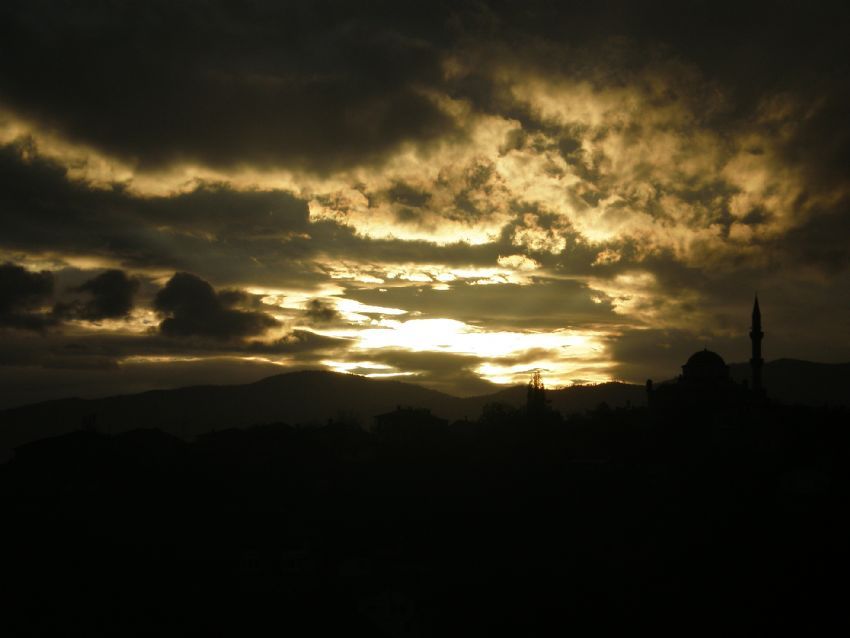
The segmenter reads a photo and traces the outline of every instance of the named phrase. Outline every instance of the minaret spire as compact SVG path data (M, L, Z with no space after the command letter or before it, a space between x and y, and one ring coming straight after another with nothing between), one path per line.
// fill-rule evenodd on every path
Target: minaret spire
M750 361L752 386L753 391L758 395L763 394L762 377L763 360L761 354L761 342L764 335L761 326L761 316L758 298L756 293L752 314L752 320L750 334L749 332L752 345L752 353Z

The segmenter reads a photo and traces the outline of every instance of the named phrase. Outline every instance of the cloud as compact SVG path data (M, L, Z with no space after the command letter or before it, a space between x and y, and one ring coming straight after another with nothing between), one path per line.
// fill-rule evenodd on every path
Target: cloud
M290 333L272 342L252 341L245 345L244 352L248 353L301 355L300 361L311 361L320 354L324 356L330 353L341 353L347 349L350 344L349 339L321 335L308 330L295 329Z
M521 271L533 271L538 269L540 265L537 261L524 255L514 254L515 255L500 256L497 261L500 266L512 268Z
M119 268L136 273L140 271L156 277L176 270L200 272L218 284L279 286L283 283L310 288L316 284L318 271L311 262L331 238L356 253L366 248L350 232L329 222L310 224L306 202L283 190L240 192L219 184L198 184L187 192L168 197L140 197L119 186L105 190L68 178L68 170L56 161L43 158L36 147L21 142L0 146L0 252L9 255L35 255L52 260L54 268L73 265L83 268Z
M457 396L470 396L490 393L500 390L502 386L486 381L474 370L481 361L474 356L439 352L412 352L407 350L388 348L360 355L350 356L349 361L364 364L361 368L351 368L346 370L360 374L380 376L400 372L406 373L401 380L418 384Z
M314 289L325 283L323 264L333 259L374 259L378 262L433 262L463 265L493 265L498 254L512 249L493 245L470 246L458 241L439 247L428 241L406 241L399 238L372 239L357 235L354 229L329 220L309 220L308 202L284 190L237 190L225 184L196 184L191 190L170 196L145 197L117 187L105 191L68 178L67 170L61 164L38 155L38 147L17 143L0 147L0 204L5 212L0 218L0 252L10 255L32 255L51 262L51 267L117 268L157 278L176 270L200 273L218 285Z
M174 338L155 332L128 333L109 330L98 331L82 330L50 331L46 336L29 331L17 332L15 338L0 339L0 408L36 401L72 396L99 396L202 383L236 383L255 380L292 369L321 367L321 361L329 357L344 357L351 341L297 329L271 340L239 339L222 340L205 336Z
M22 266L28 281L53 279L69 333L28 334L28 351L4 343L9 365L95 371L184 359L259 357L280 365L318 364L331 356L345 365L381 364L432 384L515 378L533 364L570 362L561 380L616 374L634 380L665 375L706 338L734 360L754 289L763 294L770 356L790 353L833 360L848 356L846 293L850 271L850 185L847 9L728 3L640 5L619 1L566 7L546 2L347 5L343 3L166 3L159 0L127 8L10 1L0 9L0 258ZM357 332L414 326L464 324L455 353L398 353L380 363L386 347L359 352ZM494 356L487 334L554 334L561 329L593 336L597 364L570 360L570 349L533 353L534 361ZM37 329L60 322L49 290L3 300L0 324ZM464 359L459 341L480 343L474 362ZM120 268L126 282L100 280Z
M846 271L850 265L850 251L847 244L847 238L850 234L850 197L832 210L821 214L789 232L786 236L777 239L774 245L774 250L780 251L788 262L797 264L801 268L813 268L822 272L828 276L834 276Z
M425 143L452 130L452 122L428 96L426 89L440 78L439 57L431 41L441 18L413 5L368 11L343 3L321 5L261 2L240 8L223 1L179 4L157 1L142 5L85 7L59 4L48 7L13 2L4 9L0 39L0 80L6 105L36 121L58 129L71 139L82 140L106 153L152 168L187 162L214 166L296 164L318 172L355 163L382 161L387 152L406 143ZM62 55L21 55L22 51L49 50Z
M128 316L133 307L134 297L140 286L140 282L120 270L108 270L74 288L75 292L88 293L89 299L85 301L76 301L70 304L62 303L55 306L55 313L60 316L77 318L93 321L122 318Z
M307 302L307 306L304 312L304 316L309 322L318 324L327 323L338 320L341 316L334 305L315 297Z
M5 263L0 266L0 326L40 331L56 321L42 308L52 295L54 284L53 275L49 271L32 272L14 263Z
M157 312L165 317L158 327L163 335L174 337L190 337L197 336L223 340L259 335L279 324L274 318L262 312L237 310L228 307L227 302L232 302L232 295L218 295L210 284L197 276L187 273L176 273L156 295L153 305Z
M409 286L387 288L385 292L372 288L346 291L347 296L363 303L403 308L424 318L449 317L489 329L553 330L570 326L602 325L622 321L613 313L610 301L599 297L592 289L582 282L541 277L528 285L506 284L481 286L462 282L453 284L449 290L439 290L431 287Z

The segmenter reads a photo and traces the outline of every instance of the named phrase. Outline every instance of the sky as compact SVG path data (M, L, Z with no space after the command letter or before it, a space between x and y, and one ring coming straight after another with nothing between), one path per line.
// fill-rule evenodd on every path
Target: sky
M708 346L730 362L746 361L752 296L758 292L763 316L765 357L850 362L850 100L848 10L818 2L265 2L5 1L0 8L0 407L65 396L98 396L201 383L239 383L305 367L406 380L459 395L480 394L526 380L538 368L547 386L672 378L692 352Z

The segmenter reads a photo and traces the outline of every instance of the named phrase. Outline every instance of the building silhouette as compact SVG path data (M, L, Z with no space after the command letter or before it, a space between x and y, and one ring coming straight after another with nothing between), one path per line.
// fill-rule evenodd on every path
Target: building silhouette
M704 411L713 412L740 407L754 403L764 397L762 378L763 359L761 355L761 343L764 335L761 324L761 314L757 295L754 301L750 334L751 354L750 362L752 386L745 382L737 383L732 379L728 365L720 355L706 348L693 354L682 367L682 373L674 380L656 384L650 379L646 383L648 403L650 408L661 411L691 409L697 408Z

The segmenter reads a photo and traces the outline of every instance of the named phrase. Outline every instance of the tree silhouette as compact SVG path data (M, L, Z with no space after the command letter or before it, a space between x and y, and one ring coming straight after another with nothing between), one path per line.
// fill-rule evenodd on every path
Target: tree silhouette
M526 407L528 415L534 417L542 415L546 407L545 388L539 370L535 370L532 375L527 387L527 400Z

